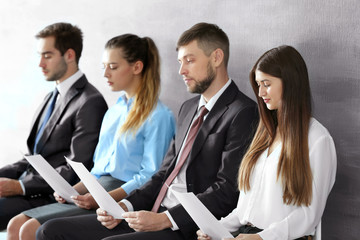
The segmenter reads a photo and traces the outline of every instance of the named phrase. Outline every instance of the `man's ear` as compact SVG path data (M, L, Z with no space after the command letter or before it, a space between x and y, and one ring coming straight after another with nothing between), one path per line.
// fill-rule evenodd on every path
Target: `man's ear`
M69 49L64 53L64 57L67 62L69 63L75 61L76 61L76 54L74 50L70 48L71 49Z
M223 63L224 59L224 53L222 49L218 48L214 50L212 54L213 63L215 67L217 67L221 65Z
M142 61L136 61L133 65L133 74L138 75L136 74L141 74L141 73L143 69L144 65Z

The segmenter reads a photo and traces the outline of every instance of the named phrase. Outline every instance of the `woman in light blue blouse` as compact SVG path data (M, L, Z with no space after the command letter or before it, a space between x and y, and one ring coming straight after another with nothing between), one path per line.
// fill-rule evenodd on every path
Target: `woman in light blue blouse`
M158 169L168 148L169 144L175 133L175 121L173 115L169 109L159 101L160 83L160 64L158 51L152 39L147 37L141 38L131 33L111 38L106 44L103 58L104 74L112 91L123 91L124 93L118 100L116 104L109 109L105 115L101 127L98 144L93 157L94 165L91 172L116 201L120 201L132 191L143 185ZM46 221L53 218L95 213L93 211L99 206L88 192L83 183L79 182L74 187L80 195L72 198L75 204L68 204L58 194L54 193L55 198L59 203L47 205L26 211L16 216L8 224L8 239L35 239L36 230Z

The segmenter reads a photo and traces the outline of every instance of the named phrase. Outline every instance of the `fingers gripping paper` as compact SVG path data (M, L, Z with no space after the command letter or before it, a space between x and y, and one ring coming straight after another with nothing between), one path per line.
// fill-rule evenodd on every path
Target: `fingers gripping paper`
M72 161L65 157L67 161L79 177L85 186L98 204L100 208L104 210L110 215L117 219L124 219L121 216L124 211L118 204L106 191L99 183L95 178L85 167L82 163Z

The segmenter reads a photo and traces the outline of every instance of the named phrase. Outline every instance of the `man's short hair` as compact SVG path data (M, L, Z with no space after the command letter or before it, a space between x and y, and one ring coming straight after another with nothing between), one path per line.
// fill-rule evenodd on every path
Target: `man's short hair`
M63 56L65 52L69 49L73 49L75 52L77 65L81 56L83 45L83 36L82 32L78 27L68 23L61 22L59 23L52 24L46 27L35 36L38 40L39 38L54 37L55 39L55 48L60 51L61 55Z
M177 43L177 51L181 47L186 45L195 40L196 40L200 49L202 49L207 56L210 56L211 53L219 47L224 53L224 62L226 67L228 65L229 55L229 40L225 32L215 24L211 24L202 22L197 24L193 26L189 29L184 32L180 37Z

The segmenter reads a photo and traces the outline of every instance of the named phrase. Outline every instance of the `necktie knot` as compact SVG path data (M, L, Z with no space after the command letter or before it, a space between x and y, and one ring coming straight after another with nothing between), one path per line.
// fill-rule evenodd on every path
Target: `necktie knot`
M203 119L205 115L209 112L207 108L205 106L201 106L200 111L199 119L200 118L202 118Z

